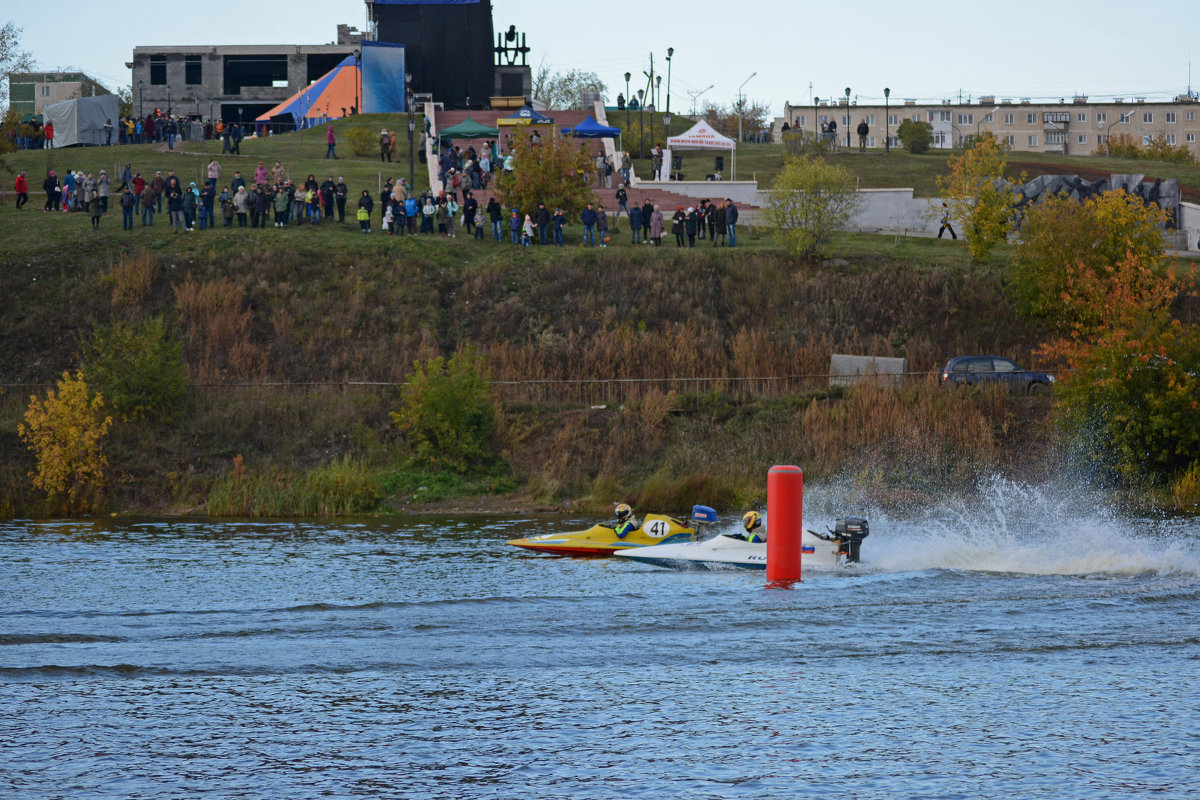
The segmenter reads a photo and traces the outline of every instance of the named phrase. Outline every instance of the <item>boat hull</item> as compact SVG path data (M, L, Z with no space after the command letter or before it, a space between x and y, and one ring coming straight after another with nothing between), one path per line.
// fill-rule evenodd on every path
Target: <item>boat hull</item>
M751 543L724 535L719 535L708 540L673 543L643 548L619 550L617 556L661 567L677 569L727 569L732 568L765 569L767 561L767 543ZM802 561L804 568L833 568L839 565L838 544L824 541L809 533L805 532L802 542Z
M695 530L679 520L665 515L649 514L640 526L623 538L618 538L614 529L607 525L596 525L586 530L555 534L544 534L511 540L507 544L529 550L559 555L582 556L609 556L623 549L637 549L688 541L694 537Z

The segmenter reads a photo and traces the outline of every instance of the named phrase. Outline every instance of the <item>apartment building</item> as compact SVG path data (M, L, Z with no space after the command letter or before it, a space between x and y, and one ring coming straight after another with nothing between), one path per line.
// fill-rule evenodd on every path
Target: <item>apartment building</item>
M40 115L45 106L81 97L108 94L108 90L84 73L79 71L62 71L58 72L42 72L12 73L8 74L10 107L23 117L27 115Z
M847 132L854 147L858 147L857 127L864 119L870 129L866 145L871 148L884 148L886 135L893 147L901 146L895 131L904 120L929 122L933 129L933 148L950 148L985 130L1007 143L1013 151L1087 155L1100 151L1109 137L1124 134L1147 143L1161 134L1170 145L1184 145L1200 157L1200 98L1193 94L1180 96L1171 101L1148 101L1144 98L1116 98L1103 102L1091 102L1085 95L1053 103L1033 102L1027 98L999 98L984 96L973 102L928 104L902 98L896 103L863 106L843 99L806 105L784 104L784 116L775 119L774 132L778 142L785 121L791 129L819 133L822 123L837 120L839 141L845 147Z

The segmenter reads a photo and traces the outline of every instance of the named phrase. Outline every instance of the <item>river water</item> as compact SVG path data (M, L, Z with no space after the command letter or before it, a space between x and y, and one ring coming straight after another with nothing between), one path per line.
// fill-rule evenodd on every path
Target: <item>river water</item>
M508 538L586 526L582 518L461 516L320 522L95 519L78 521L0 523L0 798L1064 798L1197 797L1200 781L1200 522L1126 520L1091 501L1000 484L967 508L900 520L876 514L857 569L811 573L790 589L766 587L763 572L668 571L617 559L589 560L542 556L505 546ZM807 526L829 523L835 513L809 504Z

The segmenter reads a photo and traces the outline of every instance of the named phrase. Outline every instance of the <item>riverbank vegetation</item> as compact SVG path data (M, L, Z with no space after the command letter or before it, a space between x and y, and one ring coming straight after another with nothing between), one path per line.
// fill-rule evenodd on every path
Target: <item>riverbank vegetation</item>
M1033 482L1070 468L1109 487L1132 487L1147 505L1188 510L1197 506L1197 311L1194 275L1152 249L1113 244L1112 257L1090 260L1062 249L1050 263L1019 244L997 242L973 259L960 242L835 233L824 258L796 259L771 230L747 229L735 249L636 247L617 234L608 249L516 247L460 238L363 236L350 224L168 235L162 227L91 231L84 217L3 208L0 283L7 309L0 319L0 514L45 515L87 510L263 516L372 513L407 508L581 508L602 512L619 499L678 514L697 501L731 509L762 503L768 466L797 462L812 481L840 481L862 502L899 508L931 504L948 493L967 493L996 473ZM35 482L44 456L18 432L32 408L43 414L62 373L74 373L104 430L102 476L85 476L73 499ZM1059 388L1050 395L1011 395L994 388L959 390L938 384L937 372L950 356L994 352L1027 366L1059 369ZM909 372L897 383L830 384L829 360L836 353L906 358ZM1141 230L1137 218L1077 220L1072 230ZM1058 302L1037 294L1049 274Z

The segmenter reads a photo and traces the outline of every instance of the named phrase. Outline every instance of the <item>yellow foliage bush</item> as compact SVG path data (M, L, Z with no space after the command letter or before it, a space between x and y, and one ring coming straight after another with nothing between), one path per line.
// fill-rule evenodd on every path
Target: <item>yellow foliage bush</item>
M103 400L98 394L92 395L81 373L73 377L65 371L55 390L50 390L44 402L33 395L24 417L25 422L18 425L18 433L34 453L37 461L36 470L30 473L34 486L62 504L62 509L68 513L93 511L106 481L105 472L107 461L102 449L102 442L112 424L112 416L102 416Z

